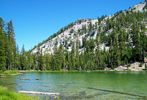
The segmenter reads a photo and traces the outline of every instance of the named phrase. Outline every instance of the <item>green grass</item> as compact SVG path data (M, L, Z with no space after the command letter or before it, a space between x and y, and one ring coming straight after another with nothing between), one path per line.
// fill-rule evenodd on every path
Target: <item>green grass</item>
M0 71L0 76L5 75L14 75L18 74L18 71L16 70L8 70L10 71L6 71L2 72L4 71Z
M6 87L4 87L0 86L0 100L41 100L37 97L33 97L25 95L23 95L19 93L9 92Z

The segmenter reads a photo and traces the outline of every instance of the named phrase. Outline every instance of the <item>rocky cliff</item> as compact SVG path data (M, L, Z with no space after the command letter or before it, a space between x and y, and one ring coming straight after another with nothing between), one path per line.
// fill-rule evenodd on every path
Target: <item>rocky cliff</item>
M117 13L109 16L102 16L101 21L100 23L98 19L92 20L94 19L79 19L73 23L72 23L66 27L63 28L58 32L52 36L50 37L42 43L36 47L32 50L32 53L35 53L39 50L36 48L40 47L38 48L42 49L43 53L54 53L54 48L56 43L58 48L61 45L63 45L64 49L67 49L70 53L72 45L72 43L77 41L78 40L81 47L79 50L79 52L82 52L83 50L83 41L84 39L88 40L92 39L96 39L97 34L100 37L99 33L103 31L104 34L107 35L111 34L112 30L112 29L107 30L105 29L107 22L106 20L109 18L110 19L112 19L113 17L114 21L117 16ZM126 11L124 11L125 15L127 12L128 11L139 11L141 12L146 11L146 2L142 2L142 3L135 5L131 8L130 8ZM106 50L110 49L109 48L109 46L106 46L107 42L106 44L104 40L100 45L99 44L101 50L103 50L105 46ZM131 30L131 27L127 28L125 28L127 32L128 31ZM130 42L131 44L131 39Z

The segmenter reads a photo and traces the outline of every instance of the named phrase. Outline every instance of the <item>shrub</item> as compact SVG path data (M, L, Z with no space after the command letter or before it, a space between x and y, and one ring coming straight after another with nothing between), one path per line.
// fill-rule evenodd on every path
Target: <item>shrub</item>
M72 29L71 28L70 33L73 33L74 31L74 29Z
M141 63L140 62L139 67L142 67L143 65L143 63Z
M82 20L80 18L79 20L79 24L81 24Z

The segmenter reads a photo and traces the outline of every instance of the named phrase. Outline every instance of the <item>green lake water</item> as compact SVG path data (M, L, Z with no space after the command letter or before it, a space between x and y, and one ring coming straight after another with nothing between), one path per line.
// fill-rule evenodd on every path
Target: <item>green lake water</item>
M65 100L116 100L135 100L133 99L140 100L140 99L147 100L147 72L143 71L141 72L89 72L91 73L85 72L37 72L27 73L15 76L11 76L4 78L0 78L0 85L8 87L8 90L16 92L21 91L34 91L43 92L56 93L60 93L59 98ZM53 99L53 97L52 96L42 95L36 95L38 96L47 99ZM20 80L20 78L29 78L29 80ZM38 78L41 80L36 80L36 78Z

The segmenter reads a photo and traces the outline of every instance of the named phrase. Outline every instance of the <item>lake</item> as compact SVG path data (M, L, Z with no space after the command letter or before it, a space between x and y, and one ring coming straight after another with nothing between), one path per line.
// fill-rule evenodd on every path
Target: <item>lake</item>
M127 72L123 71L125 72L30 72L23 74L15 76L11 76L4 78L0 78L0 85L8 87L8 90L16 92L21 91L34 91L43 92L56 93L60 93L59 98L65 100L78 100L76 99L85 100L98 100L96 99L102 100L107 99L105 100L117 99L128 100L137 99L135 100L142 99L147 99L147 72L143 71L139 72ZM37 95L37 96L48 99L53 99L53 96L42 95ZM22 78L29 78L29 80L19 80ZM36 78L38 78L41 80L36 80Z

